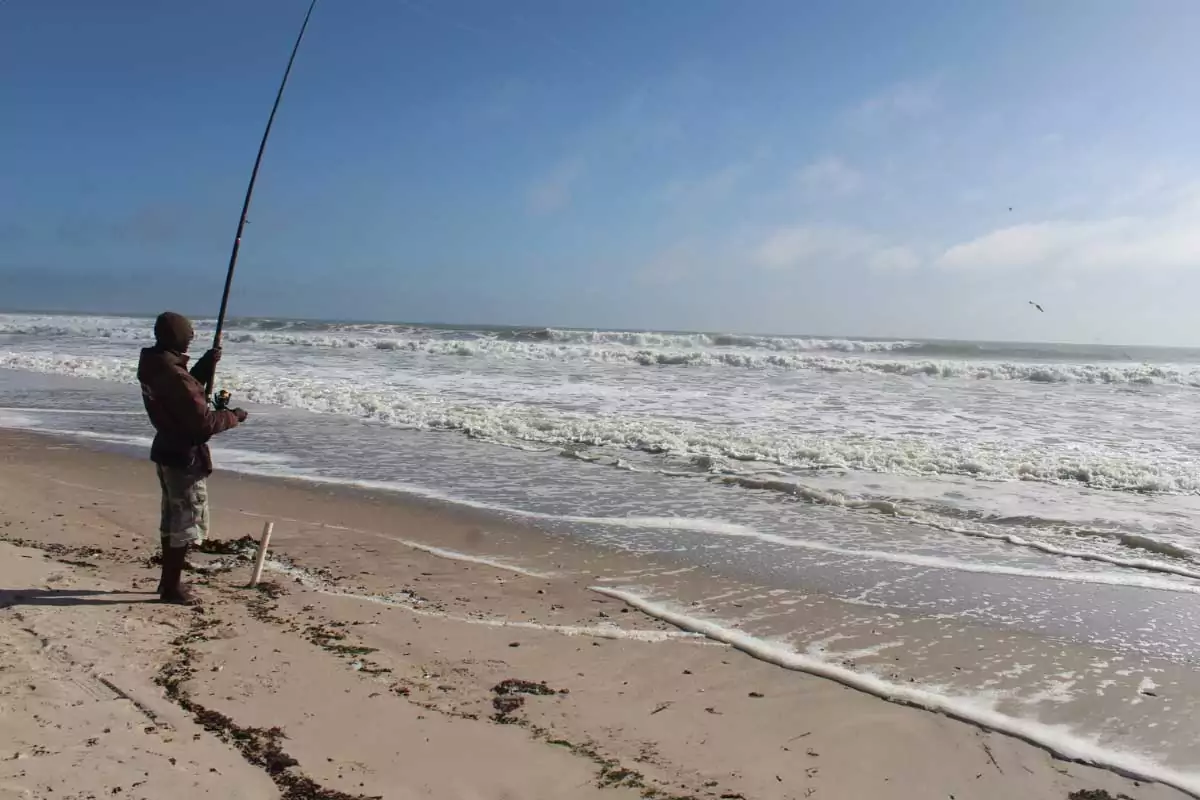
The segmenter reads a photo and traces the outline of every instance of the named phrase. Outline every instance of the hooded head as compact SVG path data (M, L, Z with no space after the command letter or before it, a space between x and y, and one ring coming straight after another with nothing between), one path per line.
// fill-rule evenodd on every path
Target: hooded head
M180 353L186 353L194 337L194 329L190 321L184 316L174 312L164 312L158 316L155 322L154 331L157 345L164 349Z

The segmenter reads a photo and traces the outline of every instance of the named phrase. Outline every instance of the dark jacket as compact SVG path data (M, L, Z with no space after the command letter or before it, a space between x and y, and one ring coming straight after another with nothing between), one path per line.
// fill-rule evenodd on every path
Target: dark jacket
M151 448L151 460L161 465L185 470L198 475L210 475L213 467L207 442L212 436L236 426L239 421L232 410L215 411L209 407L205 393L204 382L211 373L213 366L210 358L200 358L191 372L187 371L188 356L159 346L142 349L138 367L138 378L141 385L144 404L150 419L157 432Z

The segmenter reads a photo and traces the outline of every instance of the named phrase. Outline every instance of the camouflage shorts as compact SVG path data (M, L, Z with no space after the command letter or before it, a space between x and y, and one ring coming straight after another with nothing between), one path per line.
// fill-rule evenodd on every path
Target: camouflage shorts
M158 465L157 470L162 492L160 532L163 537L169 537L171 547L200 544L207 535L209 526L209 512L206 479L179 469Z

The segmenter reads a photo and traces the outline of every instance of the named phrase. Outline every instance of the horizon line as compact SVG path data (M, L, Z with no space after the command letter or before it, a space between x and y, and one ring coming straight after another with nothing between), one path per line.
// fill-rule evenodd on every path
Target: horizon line
M664 329L647 327L633 328L563 325L391 320L378 319L293 316L277 314L243 314L227 316L228 321L273 320L334 324L381 325L409 326L416 328L457 330L557 330L587 332L644 333L673 335L688 334L746 336L762 338L849 340L876 342L913 342L1011 345L1046 345L1076 347L1125 348L1147 348L1171 350L1200 350L1200 345L1132 343L1115 343L1037 340L973 339L941 337L872 336L851 334L784 333L741 331L730 329ZM152 320L159 312L103 311L75 309L23 309L0 307L0 314L59 316L101 316ZM180 311L194 321L215 321L215 315L195 314Z

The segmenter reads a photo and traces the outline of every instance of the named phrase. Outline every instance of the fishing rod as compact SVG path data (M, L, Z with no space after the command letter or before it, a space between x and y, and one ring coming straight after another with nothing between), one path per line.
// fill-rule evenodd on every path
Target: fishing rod
M212 347L216 349L221 347L222 335L231 288L243 233L256 181L274 119L281 102L293 65L317 1L312 0L304 19L290 56L262 137L248 185L237 227L225 281ZM206 396L211 396L215 378L215 364L206 383ZM228 393L222 392L218 399L218 405L225 405L228 401Z

